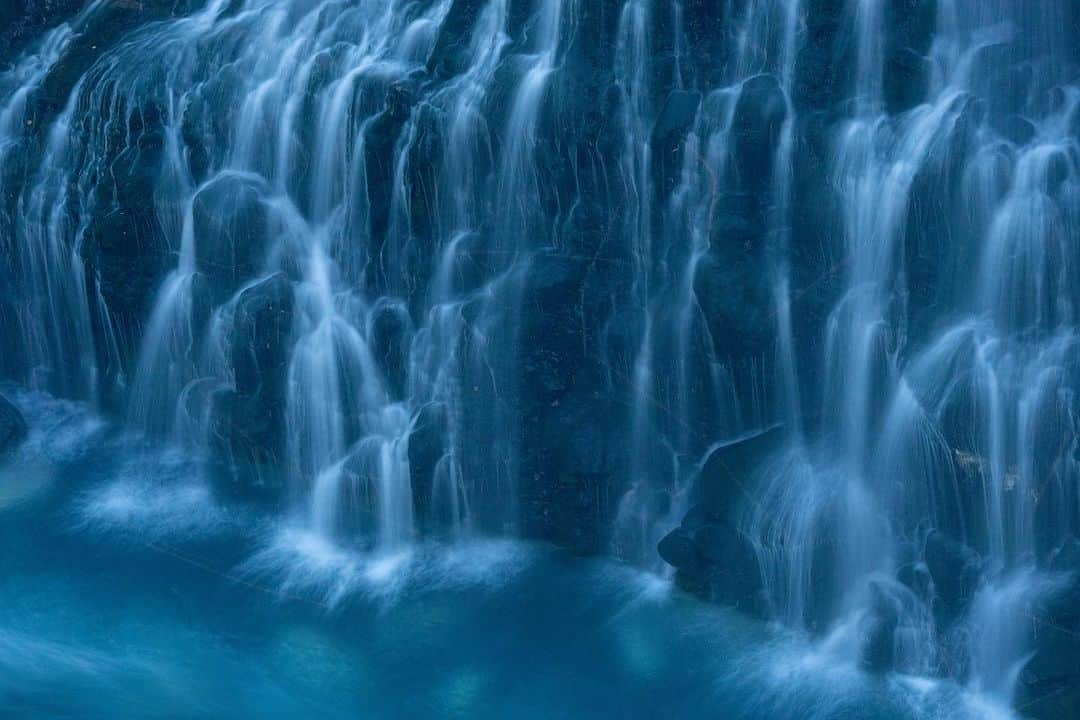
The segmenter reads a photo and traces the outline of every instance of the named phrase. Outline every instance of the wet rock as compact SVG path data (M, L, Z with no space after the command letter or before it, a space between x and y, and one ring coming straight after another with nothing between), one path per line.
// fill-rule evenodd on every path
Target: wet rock
M695 490L695 497L699 508L711 517L720 518L728 522L734 522L740 509L753 500L753 479L763 463L783 446L785 435L783 428L774 428L718 447L711 452L701 470Z
M0 4L0 70L20 52L37 39L47 29L55 27L72 16L85 4L83 0L7 0Z
M103 296L114 318L121 322L125 329L134 330L148 313L154 292L170 263L171 252L163 229L152 204L140 206L120 207L95 213L81 249L82 256L96 276Z
M929 602L932 598L933 582L929 569L924 562L913 561L903 564L897 571L897 579L917 596Z
M408 371L408 362L411 337L411 322L406 308L399 304L385 303L376 308L373 314L371 331L372 351L390 392L394 398L401 399L405 396Z
M974 596L982 573L981 560L978 554L970 548L950 538L943 533L935 530L927 537L924 551L926 565L933 580L935 593L935 611L944 625L957 618L970 603Z
M481 12L487 4L484 0L454 0L439 29L435 44L427 61L428 71L439 77L450 77L465 71L467 65L469 45L473 28Z
M787 102L775 76L762 74L752 77L743 84L735 109L732 127L736 165L740 187L749 192L759 194L765 190L772 176L780 133L787 115Z
M731 524L714 516L702 505L691 509L681 525L663 538L658 545L657 550L662 559L677 570L676 580L682 588L719 604L730 606L751 614L763 615L766 609L761 573L753 544L745 534Z
M912 108L925 100L931 68L929 62L920 54L909 48L901 48L891 53L886 60L883 79L883 93L886 109L892 113L899 113Z
M694 536L687 530L681 527L670 533L662 539L658 545L657 550L663 560L681 572L693 576L699 575L703 570L704 562L699 552Z
M126 33L140 25L172 14L174 6L178 11L183 11L185 2L166 0L115 0L99 4L95 12L81 15L73 26L76 35L47 74L34 99L33 126L43 128L66 104L76 83L98 59L118 43ZM54 4L61 10L68 9L61 0L56 0ZM50 0L30 0L37 5Z
M589 347L595 347L597 328L589 323L590 312L604 306L589 296L595 286L590 265L581 259L546 253L533 258L522 300L523 314L520 335L520 397L522 462L521 468L524 521L526 534L553 539L579 551L597 552L607 546L618 501L618 479L626 477L624 452L620 446L626 433L625 417L608 388L603 368Z
M1057 590L1038 600L1032 610L1032 617L1035 652L1020 674L1017 690L1016 706L1028 717L1043 720L1080 716L1080 543L1071 538L1055 555L1052 564L1054 569L1069 569L1062 577Z
M768 269L765 263L765 219L759 198L752 194L733 194L720 197L715 205L709 251L696 267L694 290L708 323L717 355L722 358L761 356L767 346L771 346L774 327Z
M994 122L994 128L1008 141L1018 146L1026 145L1035 137L1037 130L1032 122L1016 114L1012 114Z
M701 94L674 89L668 96L654 126L651 139L654 182L659 190L661 197L666 197L675 189L683 164L683 151L687 135L693 125L701 99Z
M289 359L294 299L291 284L283 273L277 273L242 291L236 304L231 355L237 393L247 396L261 396L276 407L283 400L285 375Z
M112 128L102 147L95 148L96 157L84 171L93 188L86 214L86 231L78 250L107 307L119 347L121 364L129 375L139 343L143 324L148 317L157 291L166 272L176 261L163 221L169 212L159 200L158 185L162 174L164 150L164 120L162 107L151 99L129 109L118 109L114 114L125 121Z
M752 542L743 532L725 523L709 523L695 530L694 537L699 552L708 564L709 570L707 579L710 599L715 602L733 607L753 615L764 616L766 609L761 572L757 555Z
M729 27L730 20L727 14L731 5L724 0L689 0L683 4L684 22L690 52L695 61L697 71L704 81L701 85L705 87L716 87L723 81L722 73L723 63L721 59L725 57L729 50L724 31Z
M235 388L218 391L212 400L210 437L225 477L241 492L272 495L280 490L285 460L286 441L284 428L286 397L286 377L289 358L292 323L293 297L291 284L284 274L278 273L245 290L238 298L235 311L230 355L235 381Z
M16 448L27 436L28 428L25 420L18 408L1 394L0 397L0 456Z
M546 403L530 393L525 400L528 404L522 432L524 493L526 505L525 525L527 534L550 539L577 552L590 553L602 551L609 540L619 497L615 480L623 470L617 442L603 427L615 417L613 403L593 390L597 381L588 370L580 369L568 379L567 393Z
M446 406L433 403L424 406L414 419L409 441L408 453L415 517L418 529L422 533L438 532L453 526L457 519L449 512L453 505L453 499L448 495L455 490L448 487L437 488L437 480L444 480L447 486L455 469L449 466L457 459L448 456L448 450L445 446L449 425Z
M393 197L395 165L397 154L395 149L406 121L409 117L414 98L410 86L406 83L393 83L386 91L384 110L373 118L366 131L364 146L364 159L366 188L369 207L368 230L371 246L368 254L381 262L371 262L369 280L375 287L384 287L402 268L400 257L389 257L382 251L391 218L391 202Z
M245 282L255 277L264 260L266 250L268 227L268 209L263 201L265 189L261 181L244 176L228 174L218 176L200 189L192 201L192 211L197 267L206 278L216 303L224 302Z
M983 46L976 51L971 62L970 78L974 91L986 101L990 114L999 116L1020 110L1028 96L1034 78L1032 65L1023 61L1023 49L1011 43L996 43Z
M883 672L894 668L896 660L896 646L895 635L900 624L903 608L898 599L879 582L873 580L869 585L870 598L869 607L862 629L864 642L861 659L864 667L873 672Z
M1069 538L1051 553L1049 565L1053 571L1066 573L1071 572L1080 572L1080 539L1074 536Z
M230 490L246 496L267 499L276 498L282 487L285 456L281 438L280 415L268 415L259 396L243 396L232 390L221 390L214 395L211 406L209 433L219 475L228 483Z
M886 37L886 44L894 48L910 48L917 54L924 55L929 51L936 31L938 11L938 0L888 0L884 6L884 26Z
M421 304L427 297L424 292L430 283L431 273L438 263L436 242L432 240L439 222L439 212L442 206L440 196L444 175L444 164L446 142L440 122L442 114L431 105L421 104L416 110L411 138L404 160L403 181L408 196L409 208L408 221L411 237L402 259L404 282L414 304Z
M805 41L801 45L796 62L793 101L798 110L826 110L841 100L851 84L851 74L853 66L853 44L849 41L846 27L847 0L807 0L805 15L807 21Z

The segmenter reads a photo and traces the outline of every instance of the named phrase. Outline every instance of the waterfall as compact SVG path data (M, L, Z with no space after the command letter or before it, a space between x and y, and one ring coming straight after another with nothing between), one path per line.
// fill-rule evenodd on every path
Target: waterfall
M758 540L770 602L787 621L848 634L849 652L862 653L885 604L896 607L896 623L923 639L902 649L900 633L895 636L897 663L913 672L928 672L949 662L931 639L947 620L927 610L939 599L917 596L895 579L902 566L925 553L929 528L948 528L978 550L987 566L964 624L972 635L970 682L1008 701L1030 647L1021 617L1052 581L1039 567L1048 553L1075 530L1075 513L1049 510L1049 505L1072 494L1077 479L1072 463L1076 333L1074 316L1075 283L1065 280L1077 247L1068 236L1075 200L1073 160L1064 160L1077 141L1061 124L1074 113L1073 89L1053 89L1067 77L1056 64L1053 23L1061 8L1052 3L1034 16L1011 4L939 3L937 33L927 58L934 67L924 100L899 114L887 111L883 3L860 0L853 7L855 111L832 137L832 182L838 190L837 234L845 284L825 324L822 394L823 441L805 449L795 439L786 459L765 470L767 493L746 524ZM987 87L988 65L1007 53L1008 62L1040 68L1024 93L1007 96L1015 86ZM929 181L960 176L965 187L927 208ZM1031 130L1019 138L1008 128L1013 121ZM1041 105L1040 92L1058 96L1052 107ZM1046 42L1012 42L1031 33ZM1056 447L1038 438L1059 437Z
M1080 91L1075 44L1080 15L1068 0L830 0L96 0L0 65L0 375L34 388L85 401L149 438L189 448L220 492L260 498L319 544L384 553L489 534L520 534L618 558L671 577L684 588L785 623L847 661L914 674L948 676L1008 704L1039 647L1023 618L1068 584L1051 560L1080 532L1080 280Z

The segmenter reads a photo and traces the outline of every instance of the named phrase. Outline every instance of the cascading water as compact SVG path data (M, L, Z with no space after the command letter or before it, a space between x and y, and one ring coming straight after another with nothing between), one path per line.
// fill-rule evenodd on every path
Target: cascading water
M765 493L745 523L757 541L770 602L787 621L833 631L831 642L857 654L885 652L893 665L915 673L954 672L1007 703L1032 646L1028 630L1036 598L1053 591L1054 578L1041 569L1052 551L1075 532L1077 347L1074 308L1078 295L1071 268L1076 252L1076 137L1064 126L1075 118L1075 89L1058 85L1070 79L1060 63L1062 5L1048 2L1035 13L1010 3L939 2L936 34L924 61L930 65L925 100L898 114L889 113L886 84L885 3L861 0L852 7L856 41L853 111L829 139L832 154L829 172L837 192L837 233L844 286L825 324L821 396L823 440L807 448L798 440L765 473ZM930 588L903 579L934 564L945 531L974 547L982 557L974 601L965 609L944 607L957 601L939 573ZM996 84L993 72L1031 72L1022 92L1006 77ZM965 614L959 622L946 617L952 610Z
M297 542L395 555L422 541L520 533L665 572L674 566L683 587L808 632L831 654L877 669L955 678L1002 703L1054 675L1039 658L1041 643L1025 624L1070 587L1069 541L1080 533L1079 336L1080 90L1076 83L1079 12L1069 0L279 0L95 0L0 69L0 372L22 384L90 402L148 436L181 443L195 452L223 491L279 505Z

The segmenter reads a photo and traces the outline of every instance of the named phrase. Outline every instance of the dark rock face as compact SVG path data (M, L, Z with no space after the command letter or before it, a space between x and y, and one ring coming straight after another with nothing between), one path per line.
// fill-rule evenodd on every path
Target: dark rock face
M0 395L0 456L14 449L26 438L28 431L26 422L19 410L7 399Z

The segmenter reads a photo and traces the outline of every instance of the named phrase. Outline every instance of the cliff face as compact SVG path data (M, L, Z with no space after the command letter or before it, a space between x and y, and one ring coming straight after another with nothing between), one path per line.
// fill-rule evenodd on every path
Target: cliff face
M515 531L658 566L657 547L687 588L821 633L858 614L857 652L869 665L1001 681L1008 674L960 636L977 612L1001 623L1003 583L1022 568L1042 577L1077 529L1077 405L1078 39L1079 5L1056 0L1025 6L1005 0L425 0L406 2L96 0L76 15L72 2L6 4L0 82L0 329L4 375L97 403L141 429L179 439L205 452L223 487L299 507L327 534L393 544L420 535ZM1057 660L1040 666L1028 689L1061 681Z

